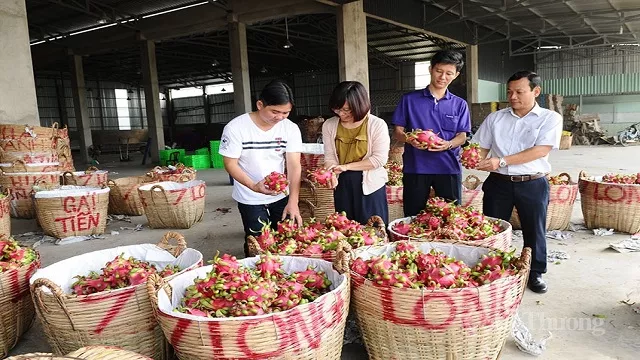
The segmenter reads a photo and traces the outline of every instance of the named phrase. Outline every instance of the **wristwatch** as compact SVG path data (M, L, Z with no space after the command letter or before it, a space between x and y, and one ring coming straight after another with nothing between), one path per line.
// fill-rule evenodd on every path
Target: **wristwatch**
M506 167L507 165L506 161L504 157L500 157L499 160L499 167L502 168Z

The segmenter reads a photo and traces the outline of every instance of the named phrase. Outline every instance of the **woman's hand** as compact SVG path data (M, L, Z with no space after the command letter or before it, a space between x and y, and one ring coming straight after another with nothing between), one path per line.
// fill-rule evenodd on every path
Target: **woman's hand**
M335 175L338 175L343 172L348 171L348 164L346 165L335 165L331 166L328 170L332 171Z

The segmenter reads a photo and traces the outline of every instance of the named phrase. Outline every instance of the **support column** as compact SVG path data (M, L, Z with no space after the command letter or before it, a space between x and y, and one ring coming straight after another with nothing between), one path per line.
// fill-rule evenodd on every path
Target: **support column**
M87 104L87 99L84 75L83 69L82 56L78 55L70 55L71 83L74 107L76 124L80 139L80 160L87 165L90 161L90 158L88 154L88 149L92 144L91 124Z
M470 109L472 103L477 103L478 101L478 45L466 45L466 57L465 61L466 73L467 101Z
M246 33L246 25L237 21L232 15L228 24L230 41L230 52L232 72L232 77L234 89L234 109L237 116L252 111L249 70L247 46Z
M151 160L154 164L159 162L159 151L165 147L164 133L160 103L160 91L158 83L155 47L155 43L150 40L144 40L141 45L142 57L141 55L143 83L149 136L152 140L152 145L150 149Z
M32 61L27 20L25 0L1 0L0 5L0 49L0 90L0 123L17 124L24 124L40 126Z
M368 60L366 16L363 9L363 0L358 0L342 5L337 12L337 31L339 66L339 75L340 81L358 81L362 83L368 91L369 87Z

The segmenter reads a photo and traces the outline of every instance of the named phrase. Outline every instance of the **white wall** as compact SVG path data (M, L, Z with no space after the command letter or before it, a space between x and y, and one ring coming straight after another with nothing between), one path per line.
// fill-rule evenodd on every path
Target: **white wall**
M479 79L478 84L478 103L500 101L501 99L502 88L500 83L489 81Z

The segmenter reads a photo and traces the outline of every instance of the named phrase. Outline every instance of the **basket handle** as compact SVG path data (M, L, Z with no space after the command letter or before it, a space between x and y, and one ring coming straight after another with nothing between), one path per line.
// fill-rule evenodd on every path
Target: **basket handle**
M385 224L383 220L380 216L376 215L372 215L369 219L367 223L367 226L373 227L377 230L375 231L381 233L379 234L384 234L385 239L386 237L386 229Z
M73 184L71 185L77 185L73 173L69 171L65 171L62 175L62 181L63 185L69 185L70 182L73 181Z
M21 164L23 169L24 169L24 172L27 172L27 168L25 162L23 160L17 159L12 162L12 167L16 167L16 164Z
M263 251L260 246L256 239L253 235L249 235L246 240L247 242L250 257L251 256L255 256L261 254Z
M165 234L157 245L159 247L171 253L174 257L178 257L187 247L186 241L183 235L176 232L170 231ZM171 239L175 240L177 244L175 245L170 244Z
M169 203L168 202L167 196L164 188L160 185L156 184L157 185L153 185L150 189L150 196L152 201L154 205L156 205L155 198L156 196L160 196L160 194L156 195L154 194L159 193L160 193L163 195L164 195L165 202ZM160 189L160 191L155 191L155 189Z
M299 199L299 204L298 202L299 208L301 204L302 205L308 207L311 214L310 218L311 217L315 217L315 212L316 206L312 204L309 200L305 199Z
M53 122L52 127L51 125L52 129L57 130L59 129L59 123L57 122Z
M156 273L154 273L149 275L147 279L146 286L147 291L154 313L158 311L158 299L157 294L160 289L163 288L167 294L170 299L172 295L172 289L170 285L159 275Z
M178 177L178 182L186 182L191 181L191 179L188 174L184 173Z
M97 167L93 166L89 166L85 171L85 173L96 172L94 171L99 171L99 169Z
M192 167L184 167L183 172L183 174L191 174L196 173L196 170Z
M166 169L160 166L156 166L150 171L154 172L159 171L163 171Z
M61 288L54 282L46 278L37 278L33 283L30 288L33 299L36 304L36 308L39 312L46 307L42 298L43 292L38 289L41 287L45 287L49 289L54 297L69 320L71 327L75 332L75 324L65 303L64 299L65 295ZM47 316L41 316L42 320L46 321Z
M563 172L556 176L559 177L566 177L569 183L573 182L572 181L571 177L568 173L564 172Z
M110 179L107 181L107 185L109 188L116 187L117 185L114 180Z
M314 184L309 180L304 177L301 177L301 188L303 184L309 188L312 194L312 198L314 199L314 203L317 204L318 204L318 200L316 188Z
M3 194L7 197L9 197L11 193L11 189L7 187L5 187L2 191Z
M349 264L350 264L352 247L348 242L342 240L338 242L336 251L336 255L333 263L333 267L341 274L345 274L350 271Z
M478 183L482 181L475 175L471 174L466 177L465 182L476 183Z
M581 170L579 174L579 178L581 179L586 178L588 178L588 176L586 172L587 171Z

